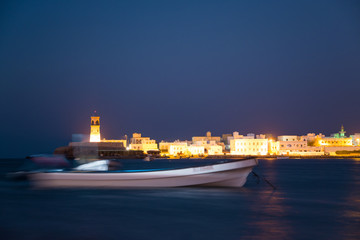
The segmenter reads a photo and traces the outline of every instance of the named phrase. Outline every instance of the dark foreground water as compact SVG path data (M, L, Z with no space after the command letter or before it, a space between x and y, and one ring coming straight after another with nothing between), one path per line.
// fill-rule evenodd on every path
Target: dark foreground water
M274 191L264 180L258 183L254 176L249 176L245 187L240 189L200 188L188 188L129 190L31 190L26 183L5 181L4 174L18 167L21 161L13 159L9 160L2 159L0 163L0 239L65 239L69 240L98 239L235 239L360 239L360 161L353 159L281 160L271 161L261 160L255 171L266 178L278 188Z

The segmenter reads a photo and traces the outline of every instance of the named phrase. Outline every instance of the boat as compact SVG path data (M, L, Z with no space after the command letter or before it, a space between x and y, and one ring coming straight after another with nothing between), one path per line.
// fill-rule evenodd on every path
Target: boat
M36 172L29 175L34 187L39 188L140 188L177 187L200 186L227 187L241 187L245 184L247 177L254 167L258 164L258 160L254 158L248 158L236 160L228 160L221 162L212 164L174 169L170 168L151 169L119 170L111 171L105 166L109 165L110 160L101 160L79 166L71 170L52 170L41 172Z
M63 155L49 154L38 154L32 155L26 157L24 162L22 166L15 172L11 172L5 175L9 180L27 180L29 175L36 172L41 172L49 170L57 169L70 169L74 166L73 162L66 159Z

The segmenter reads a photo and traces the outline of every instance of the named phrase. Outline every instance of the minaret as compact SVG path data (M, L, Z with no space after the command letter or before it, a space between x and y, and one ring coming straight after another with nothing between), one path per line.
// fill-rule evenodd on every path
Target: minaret
M93 114L91 117L91 125L90 138L90 142L100 142L100 115L99 117L95 110Z
M341 129L341 131L339 131L340 135L340 138L345 138L346 136L345 135L346 131L344 131L344 127L342 124Z

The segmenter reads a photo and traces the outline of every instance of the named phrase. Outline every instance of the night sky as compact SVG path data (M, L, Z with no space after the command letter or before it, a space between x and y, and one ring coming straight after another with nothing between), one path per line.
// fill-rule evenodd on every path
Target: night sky
M204 135L209 129L215 135L237 131L241 134L254 133L271 133L275 135L317 133L329 134L338 131L342 123L350 135L360 130L360 1L223 1L0 1L0 57L1 147L0 157L23 157L29 154L52 152L56 147L68 144L73 133L89 133L90 114L95 110L100 113L102 137L115 139L127 134L138 132L157 140L191 139L193 135Z

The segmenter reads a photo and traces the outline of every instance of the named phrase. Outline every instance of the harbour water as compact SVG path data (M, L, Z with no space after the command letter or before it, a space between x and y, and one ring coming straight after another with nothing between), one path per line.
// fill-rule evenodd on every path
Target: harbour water
M64 189L60 190L35 190L30 188L26 182L12 182L5 179L5 174L16 169L21 163L22 159L1 159L0 166L0 239L163 239L333 239L360 239L360 159L302 159L260 160L254 171L268 180L276 187L276 191L263 180L250 175L244 188L237 189L215 188L177 188L133 190L129 189L117 190L91 190L87 189L79 190Z

